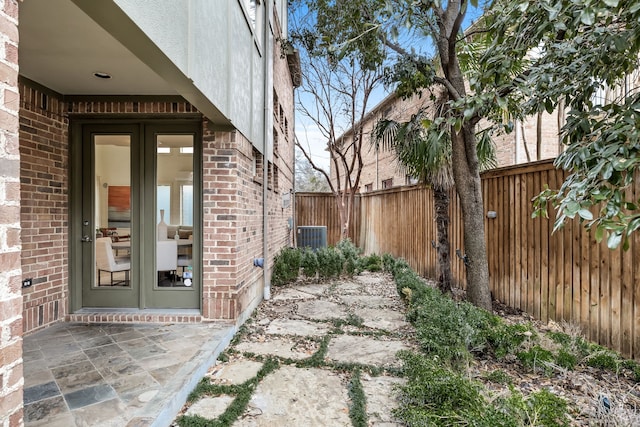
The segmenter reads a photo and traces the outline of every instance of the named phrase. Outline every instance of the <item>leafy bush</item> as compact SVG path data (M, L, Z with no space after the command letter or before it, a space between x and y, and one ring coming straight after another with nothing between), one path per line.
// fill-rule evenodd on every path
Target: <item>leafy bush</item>
M556 363L563 368L570 370L574 370L576 365L578 361L576 356L563 348L558 351L556 358Z
M505 357L506 355L514 353L528 338L535 337L531 324L512 324L508 325L502 322L498 322L496 326L487 331L487 340L491 345L494 355L499 358Z
M548 363L554 361L554 357L552 352L537 345L528 350L519 352L515 355L525 367L534 370L541 370L548 373L549 369Z
M375 254L369 254L371 255L360 258L358 265L358 271L366 271L375 272L382 271L383 268L382 259L379 255Z
M386 273L387 272L391 273L395 264L395 260L391 254L387 253L384 253L382 257L383 269Z
M283 248L274 258L274 263L271 280L271 284L275 286L281 286L292 282L296 280L299 274L302 255L300 251L295 248Z
M316 255L314 251L310 248L306 248L302 253L301 262L302 273L308 278L312 278L316 277L318 270L318 260Z
M361 250L352 243L350 239L346 238L341 240L337 243L336 248L342 254L343 262L343 272L347 274L348 276L352 276L356 271L356 270L361 252Z
M401 354L408 383L400 388L400 406L393 414L403 420L406 425L445 426L464 425L483 427L512 426L568 426L567 405L564 400L545 390L533 393L526 399L510 386L511 394L505 398L498 398L491 402L486 401L480 384L469 379L467 375L450 370L437 361L418 354L405 352ZM500 383L508 382L508 375L502 372Z
M457 418L459 413L474 414L474 419L479 415L477 411L486 406L481 394L479 385L469 380L466 376L458 374L446 368L441 364L415 353L402 353L401 356L408 381L407 385L401 387L401 406L394 413L409 425L442 425L442 420Z
M333 278L339 276L342 271L344 261L341 252L331 247L319 248L316 252L318 263L318 271L320 278Z
M614 352L607 349L602 348L600 351L596 351L587 357L586 364L591 367L609 370L613 371L617 371L621 365L621 361L619 356Z

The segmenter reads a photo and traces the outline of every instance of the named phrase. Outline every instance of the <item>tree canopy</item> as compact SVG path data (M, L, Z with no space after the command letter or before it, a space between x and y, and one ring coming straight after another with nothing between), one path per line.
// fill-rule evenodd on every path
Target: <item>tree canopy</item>
M640 158L640 92L629 86L629 76L637 69L640 44L640 3L636 0L544 0L530 1L498 0L479 3L473 0L424 0L407 2L396 0L305 0L306 6L317 11L316 35L328 56L356 55L363 67L375 67L386 62L385 81L394 85L401 97L417 94L435 85L441 87L446 95L444 114L436 121L422 123L429 132L440 132L445 128L451 141L453 173L462 208L465 228L465 249L470 260L467 269L468 291L488 289L488 277L478 264L486 263L484 233L468 235L466 229L484 229L475 130L480 121L489 121L497 129L512 130L514 120L558 108L566 110L566 122L560 133L566 148L555 163L570 174L560 189L547 189L536 200L537 215L545 215L551 206L557 208L556 230L569 218L578 218L595 231L595 238L602 239L608 233L609 247L628 246L630 234L640 228L639 203L630 190ZM482 18L463 32L463 23L471 8L483 10ZM484 293L469 298L480 306L488 307ZM418 49L428 45L433 49Z
M567 110L566 123L560 132L566 149L556 160L556 165L571 173L559 189L547 189L536 199L537 215L546 215L550 204L558 210L554 229L560 228L568 218L578 218L593 230L599 242L608 233L608 246L613 249L621 243L628 249L630 235L640 227L640 215L637 198L630 191L640 160L640 96L638 76L640 45L640 3L636 1L612 0L580 0L550 1L500 1L487 21L494 40L481 61L485 66L478 83L482 84L495 78L495 67L490 65L491 57L507 65L512 61L526 62L526 70L514 79L518 89L512 91L522 100L518 107L521 115L543 110L550 111L563 104ZM505 80L503 87L506 93L515 84Z

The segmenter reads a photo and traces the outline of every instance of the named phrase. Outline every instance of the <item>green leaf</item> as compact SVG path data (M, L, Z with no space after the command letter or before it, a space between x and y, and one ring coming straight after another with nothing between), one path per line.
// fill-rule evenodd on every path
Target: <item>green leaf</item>
M586 7L581 13L580 17L580 21L585 25L590 26L594 24L595 20L595 13L593 9L589 7Z
M609 237L607 243L608 248L611 249L616 249L620 244L622 240L622 234L618 232L612 232Z
M577 212L580 217L581 218L587 220L592 220L593 218L593 214L587 209L583 209L585 208L581 209Z
M459 133L462 128L463 123L461 119L456 119L454 123L454 129L456 133Z
M595 232L595 236L594 236L597 243L600 243L602 240L604 236L604 227L596 227Z
M577 202L573 201L569 201L566 205L563 210L565 215L570 218L574 218L576 213L581 209L580 205Z
M603 0L603 1L607 6L612 7L617 7L619 3L619 0Z
M548 99L545 102L545 109L547 113L552 114L554 110L554 106L552 101Z

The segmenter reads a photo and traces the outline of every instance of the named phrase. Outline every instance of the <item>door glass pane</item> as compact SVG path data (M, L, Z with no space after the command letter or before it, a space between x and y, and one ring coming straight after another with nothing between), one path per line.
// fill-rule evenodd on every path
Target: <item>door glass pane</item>
M189 288L193 286L192 260L193 226L193 147L194 141L192 135L156 135L156 142L157 170L156 174L157 214L156 220L157 228L156 255L157 279L156 284L158 288Z
M130 256L131 240L131 194L130 155L131 137L127 135L95 135L94 140L94 156L95 174L94 178L95 192L95 222L96 226L94 243L95 257L94 288L112 287L131 287L130 278L131 260Z

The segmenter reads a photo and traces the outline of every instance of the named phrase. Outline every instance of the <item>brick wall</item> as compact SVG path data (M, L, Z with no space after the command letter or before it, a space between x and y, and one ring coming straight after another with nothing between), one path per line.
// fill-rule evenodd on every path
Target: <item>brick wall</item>
M22 279L32 278L33 286L23 289L24 319L24 332L31 332L64 319L68 311L68 123L65 113L65 104L54 94L20 82L20 159L22 247Z
M253 265L254 259L263 257L263 156L257 152L243 135L237 132L224 132L212 130L205 121L203 149L203 223L204 229L203 278L204 284L203 317L211 319L242 319L254 305L262 299L264 285L263 270ZM292 245L292 233L287 222L293 215L292 189L294 172L293 167L293 88L286 60L280 57L280 48L277 44L274 50L273 129L274 145L273 153L266 158L269 174L267 190L268 256L269 276L275 255L282 247Z
M364 137L362 154L363 160L359 192L365 192L369 188L374 191L382 188L382 182L391 179L394 187L408 184L406 175L399 167L392 152L382 149L377 152L371 148L370 143L373 128L378 120L385 118L401 121L406 121L420 108L426 108L432 110L432 102L427 94L421 97L415 96L405 100L391 96L382 101L364 120ZM496 147L496 156L499 167L528 162L524 144L525 140L532 161L538 160L536 148L537 126L537 117L531 117L519 127L520 140L516 144L516 131L506 134L494 135L493 139ZM542 145L541 160L555 157L559 154L557 113L549 114L545 112L541 115L542 127ZM332 164L331 177L335 184L337 177ZM481 128L485 126L484 121L480 123ZM346 134L348 140L350 134Z
M494 141L496 145L496 153L499 167L523 163L530 161L542 160L556 157L559 153L558 129L557 120L557 111L550 114L544 112L541 116L542 148L539 160L536 147L537 135L537 125L538 119L536 116L530 117L522 123L518 122L517 129L508 134L502 134L494 137ZM528 149L530 159L526 158Z
M20 235L20 158L18 136L19 95L17 82L18 74L18 8L16 0L0 1L0 97L0 238L0 427L15 427L23 425L22 322L21 270L20 255L21 248Z
M406 185L406 174L398 166L393 151L380 148L377 152L371 144L372 133L377 121L384 118L399 121L407 121L419 108L429 108L433 105L428 95L414 96L405 100L391 96L382 101L364 120L364 130L362 148L363 167L360 178L360 192L365 192L369 185L372 191L383 189L382 181L392 180L394 186ZM331 175L333 182L337 179L335 170L331 169ZM341 180L345 179L341 169L340 174Z

